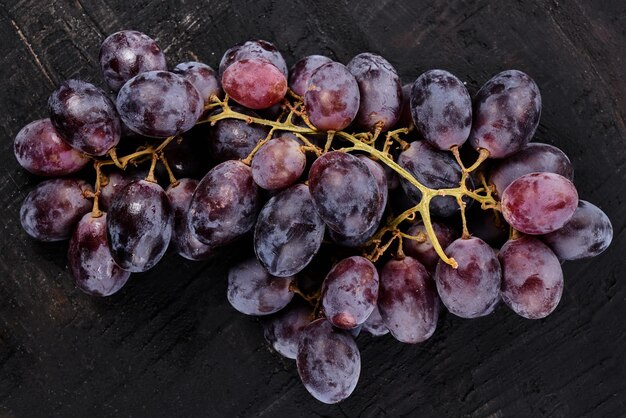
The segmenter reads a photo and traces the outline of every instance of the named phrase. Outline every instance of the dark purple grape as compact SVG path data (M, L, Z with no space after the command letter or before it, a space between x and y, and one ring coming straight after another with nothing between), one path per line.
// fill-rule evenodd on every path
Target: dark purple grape
M502 280L501 293L503 302L520 316L530 319L539 319L547 316L554 311L560 301L563 289L563 275L560 262L550 248L535 237L524 236L517 239L507 241L501 249L498 255L502 268Z
M434 189L454 188L459 186L462 174L460 166L449 152L441 151L424 141L416 141L400 154L397 161L399 165L413 175L416 180L425 186ZM438 216L447 217L458 211L459 207L455 197L451 196L435 196L430 203L431 213ZM421 200L422 193L405 179L401 177L400 182L408 197L416 204Z
M486 315L492 311L499 298L500 287L502 274L500 264L494 251L491 247L479 238L472 237L468 239L461 238L456 240L445 249L447 257L454 258L458 265L456 269L441 260L438 263L435 274L435 279L438 293L443 303L451 313L464 318L474 318Z
M86 154L97 156L102 156L118 144L121 136L121 129L120 120L114 104L102 90L91 84L80 80L67 80L60 85L51 95L48 101L48 106L52 123L63 139L72 147Z
M412 86L410 106L413 120L419 133L432 145L441 150L448 150L454 146L461 146L468 138L472 123L472 105L470 96L462 81L452 74L444 70L435 69L427 71L418 77Z
M124 30L111 35L101 44L99 60L105 81L113 90L117 91L130 79L140 73L157 70L167 70L167 66L164 54L154 40L146 35L138 31Z
M203 177L214 164L209 151L209 145L206 140L209 130L206 125L198 125L184 134L182 140L176 140L169 143L163 151L165 157L171 170L176 178L192 178L199 179ZM157 165L157 176L164 179L169 178L163 164Z
M20 211L20 219L23 229L32 237L38 240L47 242L64 240L70 237L75 226L84 215L92 209L92 202L84 196L86 192L93 192L92 187L83 180L73 179L51 179L38 184L28 195L23 202Z
M412 344L422 342L431 337L435 331L439 314L439 302L433 281L426 269L422 264L412 257L406 257L401 260L392 260L386 263L381 271L378 307L384 323L394 337L401 342Z
M214 251L212 247L201 242L190 232L187 217L191 200L199 181L194 179L184 178L177 180L179 182L169 186L166 190L166 194L168 197L174 212L174 228L172 238L172 243L178 254L187 259L192 260L203 260L208 258L212 255Z
M252 175L257 185L267 190L276 190L283 189L295 183L302 174L306 166L306 156L299 143L289 136L285 135L277 138L273 138L262 146L254 156L251 163Z
M513 154L523 148L532 138L538 125L541 112L541 96L538 88L534 81L526 74L517 70L509 70L497 74L481 87L474 100L473 117L473 122L469 140L474 149L485 149L489 151L491 158L503 158Z
M434 272L439 258L439 257L427 235L424 242L403 238L403 249L405 254L414 258L424 265L429 272ZM438 222L432 222L433 229L440 245L444 249L460 236L452 227L446 224ZM422 222L420 221L415 223L407 230L407 234L414 236L420 233L426 234L426 230Z
M385 324L383 320L379 310L378 305L375 305L374 309L366 321L362 325L362 330L369 333L373 336L383 336L389 333L389 330Z
M272 43L262 40L253 40L238 44L228 49L222 57L219 67L219 71L220 79L227 68L235 62L245 59L264 59L272 64L281 71L286 79L288 76L288 70L285 60L277 49Z
M358 113L360 100L359 86L355 78L343 64L331 62L321 66L314 71L310 77L304 97L306 113L311 123L321 131L335 131L344 129L352 123Z
M108 245L106 222L106 213L102 213L102 216L95 218L90 213L86 213L79 222L70 241L68 251L68 263L70 271L78 288L89 295L102 297L112 295L123 287L129 278L131 273L124 270L115 264Z
M287 78L278 68L271 63L263 59L244 59L232 63L223 73L221 81L225 93L229 95L234 101L250 109L266 109L278 103L284 98L287 91Z
M258 188L253 181L250 168L239 161L226 161L211 169L199 183L191 200L188 217L190 231L200 241L210 246L215 247L227 244L251 230L254 226L259 204L259 197Z
M414 124L411 112L410 99L411 101L411 91L414 83L407 83L402 86L402 101L400 111L400 115L397 124L397 128L408 128Z
M387 131L399 120L402 101L402 85L395 69L387 60L380 56L372 53L362 53L357 55L347 64L347 68L357 81L360 93L360 101L359 110L355 120L358 125L365 129L374 129L379 123L381 131Z
M209 135L211 152L216 161L221 161L241 159L245 159L255 147L259 141L265 138L269 131L265 126L254 124L248 124L246 121L237 119L224 119L216 122L214 126L210 128L210 133ZM231 106L231 110L253 117L259 117L255 112L237 106ZM218 111L213 114L217 114L222 111Z
M289 87L299 96L304 97L307 88L307 84L313 72L322 65L332 62L330 58L320 55L310 55L299 60L291 69L289 73Z
M381 194L375 177L365 163L357 157L343 152L333 151L323 155L316 160L311 167L309 174L309 185L316 209L326 224L332 229L346 237L353 237L364 234L377 223L383 198Z
M583 200L579 200L578 206L570 220L562 227L552 232L540 237L545 243L549 245L559 259L564 260L572 260L597 256L609 247L613 237L613 230L611 222L607 215L600 209L591 203Z
M165 71L150 71L138 75L129 80L120 90L117 99L117 108L124 123L132 130L142 135L150 137L167 137L183 133L192 128L203 113L204 103L197 89L188 81L176 74Z
M378 296L379 279L375 266L366 258L359 256L354 256L342 260L333 267L327 275L324 281L321 292L321 302L325 315L334 326L345 329L352 329L365 322L372 312L376 303Z
M496 188L497 193L500 197L509 184L521 176L535 172L549 172L558 174L566 178L571 181L573 180L573 168L569 159L561 150L551 145L540 143L529 143L523 149L509 157L498 161L491 169L489 175L489 180Z
M322 242L324 234L324 224L315 209L309 190L306 185L298 184L276 195L267 202L261 211L256 222L254 237L254 247L257 257L263 265L272 275L282 277L294 275L306 267L318 251Z
M336 329L326 320L322 318L311 323L302 329L300 339L298 344L297 365L299 375L305 387L313 397L326 404L334 404L346 399L356 387L360 373L361 365L360 353L354 340L348 331Z
M191 61L178 64L172 72L181 76L195 86L203 100L206 106L211 103L209 99L212 95L219 97L223 96L221 85L216 72L209 66L203 63Z
M132 272L143 272L153 267L165 254L171 238L173 226L173 212L168 198L163 189L158 184L143 180L136 180L129 183L117 192L110 206L107 218L108 241L115 263L125 270Z
M228 273L228 285L227 298L231 305L240 312L249 315L266 315L274 313L282 309L290 302L294 295L289 289L294 277L273 277L266 271L256 258L252 257L232 267Z
M311 322L313 310L311 306L299 300L294 299L290 305L265 321L263 323L265 339L278 353L287 358L295 360L297 356L297 351L300 334L302 329Z
M42 119L30 123L21 129L15 138L14 145L14 153L19 164L31 173L42 176L63 176L77 172L87 164L89 160L86 156L70 146L60 137L49 119Z
M492 210L485 210L481 209L480 205L475 205L466 211L467 226L472 235L481 239L494 248L499 248L508 240L510 232L510 227L499 212Z
M564 226L572 217L578 204L578 194L573 183L563 176L552 173L532 173L523 176L512 182L504 191L501 198L502 214L507 222L515 229L527 234L545 234L556 230Z

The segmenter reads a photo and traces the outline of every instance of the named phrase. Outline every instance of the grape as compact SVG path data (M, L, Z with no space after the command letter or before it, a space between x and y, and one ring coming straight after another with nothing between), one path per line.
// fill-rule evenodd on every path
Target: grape
M360 103L356 121L358 125L366 129L374 129L379 123L381 131L388 131L399 119L402 100L402 87L396 71L392 65L381 56L370 53L362 53L355 56L347 65L348 70L352 73L358 83L360 95Z
M60 85L51 95L48 101L48 106L52 123L63 139L72 147L86 154L97 156L102 156L119 143L121 133L121 128L118 114L113 103L102 90L91 84L80 80L67 80Z
M222 85L225 92L236 102L246 107L253 109L266 109L278 103L284 98L287 91L287 81L286 77L279 69L269 62L263 59L244 59L232 63L224 72L222 76Z
M289 76L289 87L299 96L304 97L307 88L307 84L313 72L322 65L332 62L330 58L320 55L310 55L301 59L291 68Z
M414 83L407 83L402 86L402 99L400 111L400 115L396 126L399 128L408 128L414 125L413 118L412 118L410 102L411 96L411 91Z
M132 272L143 272L153 267L162 258L166 251L171 238L173 225L173 212L168 198L163 189L158 184L143 180L136 180L129 183L117 192L110 206L107 219L108 242L115 263L125 270Z
M206 106L211 103L210 98L213 95L221 98L223 94L220 82L217 77L217 73L209 66L203 63L191 61L178 64L172 72L181 76L191 83L197 89Z
M294 184L303 173L306 165L306 155L301 149L300 144L289 136L285 135L272 139L263 145L253 157L251 166L253 179L259 186L267 190L279 190Z
M514 228L526 234L545 234L556 230L565 225L573 215L578 204L578 195L574 184L564 177L553 173L532 173L523 176L512 182L504 191L501 198L502 208L502 214L507 222Z
M295 299L287 307L276 314L263 323L264 329L264 336L267 342L279 353L285 357L291 359L296 359L299 338L301 330L310 323L313 311L311 306L299 300Z
M429 70L418 77L412 86L410 106L413 120L418 132L432 145L441 150L448 150L454 146L461 146L468 138L472 123L472 105L470 96L461 80L449 72L442 70Z
M275 46L269 42L261 40L253 40L235 45L226 51L221 60L219 67L219 71L220 79L227 68L235 62L245 59L264 59L272 64L281 71L286 79L288 75L288 70L285 60Z
M502 272L500 264L494 251L491 247L479 238L472 237L468 239L461 238L454 241L445 250L447 256L455 259L458 264L458 268L454 268L440 260L436 268L435 277L438 293L443 303L451 313L463 318L474 318L486 315L492 311L499 297Z
M539 122L541 111L541 96L538 88L534 81L526 74L517 70L509 70L497 74L481 87L474 100L473 122L469 140L474 148L488 150L491 158L503 158L513 154L523 148L531 139L534 134Z
M102 212L102 216L95 218L90 213L86 213L79 222L70 240L68 252L68 265L77 287L87 294L95 296L109 296L121 289L130 277L130 272L125 271L115 264L108 245L106 222L107 214Z
M70 238L73 229L85 213L89 212L92 207L92 202L83 195L94 190L85 181L76 179L51 179L38 184L27 196L23 202L20 211L20 219L23 229L32 237L38 240L48 242L64 240Z
M433 282L424 266L418 261L410 256L400 260L391 260L385 264L381 271L378 307L384 323L396 340L406 343L417 343L422 342L431 337L435 331L439 314L439 303Z
M254 226L259 204L258 188L253 181L250 168L239 161L227 161L216 166L208 172L198 185L190 203L188 218L190 231L198 240L210 246L215 247L227 244L251 230Z
M481 239L494 248L499 248L508 240L510 229L499 212L492 210L482 210L478 204L466 211L467 226L472 235Z
M209 145L206 140L209 130L206 125L198 125L184 134L182 140L176 140L169 143L163 151L165 157L171 170L176 178L202 178L214 164L209 153ZM168 176L163 164L157 165L157 173L159 178L167 179Z
M176 183L169 186L166 190L166 194L168 197L174 212L174 228L172 238L172 243L178 254L187 259L192 260L203 260L209 258L213 253L213 248L201 242L190 232L187 217L191 200L199 181L194 179L182 178Z
M424 242L408 239L403 239L403 250L405 254L414 258L424 265L429 272L434 272L439 258L439 257L427 235ZM438 222L431 222L438 241L444 249L460 236L458 232L448 225ZM422 222L420 221L415 223L405 232L413 237L420 233L426 234L426 230Z
M176 74L164 71L150 71L138 75L129 80L120 90L117 99L117 108L124 123L132 130L142 135L150 137L166 137L176 135L187 131L193 127L203 113L204 103L197 89L188 81Z
M375 305L374 309L366 321L362 325L362 329L367 332L374 336L382 336L388 334L389 330L385 324L383 320L379 310L378 305Z
M559 259L564 260L572 260L597 256L609 247L613 237L613 229L610 220L606 214L596 206L584 200L579 200L578 206L570 220L562 227L552 232L540 237L545 243L549 245Z
M228 285L227 298L231 305L240 312L249 315L266 315L277 312L286 306L293 299L293 294L289 289L294 277L272 277L263 267L256 258L252 257L232 267L228 273Z
M117 91L123 86L126 81L139 74L145 72L157 70L167 70L166 60L164 55L160 48L154 40L141 32L126 30L111 34L101 45L99 61L105 81L113 90Z
M400 154L397 161L399 165L413 175L417 181L427 187L434 189L454 188L459 186L462 173L459 165L450 153L438 150L425 141L416 141ZM435 196L430 203L431 213L438 216L447 217L458 211L459 207L455 197L451 196ZM408 197L416 204L421 200L422 193L405 179L401 177L400 182Z
M558 174L570 180L573 180L573 168L567 156L559 149L551 145L540 143L528 143L526 147L506 159L500 160L496 163L490 171L489 180L496 188L497 194L501 196L504 191L509 184L521 176L535 172L549 172Z
M106 185L102 186L100 190L99 205L101 209L108 210L116 193L129 183L133 181L145 177L145 174L141 171L127 169L127 170L122 173L118 171L113 171L106 174L107 181Z
M383 198L381 194L375 177L364 162L355 156L343 152L333 151L323 155L316 160L311 167L309 174L309 185L315 206L322 219L332 229L347 237L354 237L363 234L376 224Z
M222 161L246 158L254 148L258 142L266 137L269 131L265 126L261 125L245 123L247 121L236 119L225 119L217 121L211 128L209 137L212 156L218 161ZM237 106L231 106L231 110L253 117L259 117L255 112ZM222 113L218 111L213 114Z
M30 123L21 129L15 138L14 145L14 153L19 164L31 173L42 176L61 176L71 174L81 170L90 160L84 155L70 146L62 139L53 126L50 119L42 119Z
M321 292L321 303L327 318L334 326L345 329L352 329L365 322L372 312L378 297L379 278L375 267L369 260L360 256L354 256L342 260L331 269L324 281Z
M360 352L352 337L347 331L336 329L326 320L322 318L311 323L302 329L298 345L297 362L298 373L306 389L318 400L327 404L333 404L345 399L352 393L356 386L360 374L361 364Z
M292 187L276 195L267 202L261 211L257 220L254 235L254 248L257 256L262 264L272 275L282 277L294 275L306 267L318 251L322 242L324 234L324 225L322 220L317 214L307 186L301 184Z
M354 120L359 109L360 98L359 87L356 80L346 67L339 63L332 62L323 65L316 69L310 77L304 97L304 102L310 122L318 129L324 131L335 131L344 129Z

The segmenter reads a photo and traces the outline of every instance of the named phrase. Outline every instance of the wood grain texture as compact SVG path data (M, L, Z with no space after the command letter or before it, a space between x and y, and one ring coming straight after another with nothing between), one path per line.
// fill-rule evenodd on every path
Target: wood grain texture
M124 0L5 0L0 3L0 136L0 232L0 415L9 417L66 416L421 416L531 416L535 417L624 416L626 409L626 283L624 275L626 193L626 7L622 0L582 1L513 0L361 2L296 0L289 2L262 0L244 2ZM257 37L275 42L291 66L300 56L321 52L344 63L361 51L381 53L395 66L406 83L430 68L445 68L466 81L472 94L493 74L513 67L534 77L543 95L543 113L536 140L557 145L569 155L575 167L575 181L581 197L601 207L611 217L616 235L609 251L593 260L566 263L564 298L554 314L542 321L526 321L503 307L487 318L466 321L444 313L433 339L416 346L399 344L390 337L357 339L363 358L362 376L353 397L339 405L327 406L314 401L300 384L294 364L269 351L256 320L236 313L225 300L227 260L195 264L170 254L151 272L134 276L122 292L106 300L89 299L72 285L66 265L66 244L39 244L28 238L19 225L18 210L26 194L39 180L20 169L12 153L13 138L24 124L46 115L45 100L58 82L74 76L102 85L97 60L99 45L108 33L129 28L144 31L157 39L166 52L170 67L183 60L199 59L216 68L225 49L238 42Z

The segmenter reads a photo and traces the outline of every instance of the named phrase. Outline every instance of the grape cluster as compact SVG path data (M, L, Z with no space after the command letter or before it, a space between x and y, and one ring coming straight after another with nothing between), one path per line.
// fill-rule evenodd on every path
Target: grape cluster
M539 122L542 96L531 77L517 70L503 71L487 81L472 99L461 79L442 69L429 70L404 87L394 67L380 55L362 52L345 65L317 54L300 59L290 70L277 48L267 41L248 41L227 50L217 71L200 62L179 63L170 73L160 46L146 34L124 30L107 38L101 46L100 62L108 92L83 80L67 80L51 94L48 104L50 117L27 124L16 136L13 150L20 165L35 175L53 177L38 184L25 199L19 212L24 231L39 241L69 240L68 266L78 288L92 296L107 296L119 291L131 275L154 267L169 248L191 261L214 257L222 247L252 243L254 256L245 256L229 269L227 299L238 312L262 317L266 339L279 354L294 360L305 388L320 401L334 404L348 397L357 385L362 360L355 339L361 331L377 336L389 334L402 343L419 344L434 335L441 308L466 319L489 315L501 302L526 319L544 318L556 309L564 289L561 261L595 256L606 250L612 239L612 224L599 207L580 199L573 182L573 168L567 156L553 145L531 142ZM76 176L89 163L94 164L95 186Z

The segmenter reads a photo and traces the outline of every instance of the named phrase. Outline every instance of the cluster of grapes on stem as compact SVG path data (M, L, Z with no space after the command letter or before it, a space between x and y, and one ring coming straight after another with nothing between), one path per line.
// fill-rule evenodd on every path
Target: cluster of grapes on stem
M48 103L49 117L26 125L15 138L15 154L22 167L36 175L59 178L42 181L27 196L20 210L21 225L30 236L42 241L69 240L68 265L77 286L89 295L108 296L118 291L132 274L154 268L169 247L189 260L208 260L221 247L253 242L254 255L236 263L228 272L228 301L239 312L262 317L266 340L283 356L295 360L303 385L318 401L336 403L353 393L360 373L360 354L354 338L362 331L379 337L388 333L400 342L413 344L425 341L434 334L442 305L457 317L474 318L490 314L500 302L527 319L543 318L555 310L564 288L561 261L598 256L613 240L610 220L597 206L580 199L572 182L573 168L565 153L553 146L531 141L540 120L541 98L536 82L519 70L503 71L486 82L472 99L462 81L446 70L429 70L404 87L392 65L378 54L360 53L346 65L317 54L300 59L291 69L271 42L249 41L226 50L217 72L204 63L184 62L169 71L161 49L153 39L137 31L122 31L109 36L101 46L100 63L110 93L82 80L67 80L52 93ZM212 167L192 150L189 141L202 142L211 150ZM89 163L95 168L95 186L75 176ZM169 182L165 190L158 182L158 166ZM188 133L203 126L207 128L199 138Z

